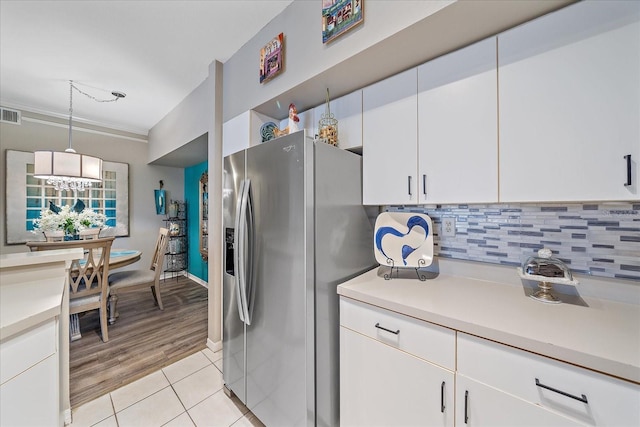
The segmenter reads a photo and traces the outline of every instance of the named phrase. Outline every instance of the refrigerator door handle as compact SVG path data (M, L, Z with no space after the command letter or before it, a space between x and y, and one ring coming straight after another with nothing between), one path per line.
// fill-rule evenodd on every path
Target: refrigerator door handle
M255 288L254 284L255 280L254 273L254 260L255 238L254 218L253 203L251 186L251 182L248 178L246 181L246 195L245 200L246 208L247 240L248 246L246 263L247 271L247 276L245 280L245 288L244 295L245 299L244 303L246 311L245 312L245 324L250 325L252 320L253 304L255 292Z
M238 281L238 294L240 318L245 324L249 325L250 321L248 313L247 284L247 265L251 266L251 260L253 248L252 241L247 239L253 238L247 227L249 219L248 214L249 202L250 179L243 180L240 211L239 226L239 241L241 245L238 249L238 267L239 269L237 273ZM248 247L245 249L245 243L248 243Z
M236 230L234 238L234 258L235 280L236 299L238 307L238 312L240 320L244 323L245 321L245 311L242 297L244 284L244 210L245 206L244 202L245 186L245 180L242 180L240 184L239 195L236 208L235 225Z

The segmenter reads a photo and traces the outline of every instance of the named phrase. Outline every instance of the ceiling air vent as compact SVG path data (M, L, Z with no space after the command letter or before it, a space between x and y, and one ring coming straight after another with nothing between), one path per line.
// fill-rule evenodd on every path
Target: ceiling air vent
M0 122L6 123L17 124L21 124L21 111L4 108L0 108L0 112L1 114L0 118Z

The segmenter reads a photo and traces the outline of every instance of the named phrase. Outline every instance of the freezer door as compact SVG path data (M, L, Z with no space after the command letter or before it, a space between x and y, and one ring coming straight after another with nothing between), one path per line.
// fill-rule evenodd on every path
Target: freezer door
M245 346L245 325L241 320L237 287L237 265L236 254L238 235L238 208L241 194L241 189L245 176L245 152L243 151L224 158L223 177L223 233L225 240L225 249L223 255L223 263L225 270L223 274L223 363L224 369L223 376L225 385L244 403L246 403L246 390L245 371L246 367Z
M306 387L307 383L305 350L307 321L306 315L305 210L305 158L304 131L251 148L247 152L247 177L251 182L251 195L253 204L255 236L253 279L248 297L252 309L251 325L247 327L247 407L267 426L285 426L306 425L308 416Z

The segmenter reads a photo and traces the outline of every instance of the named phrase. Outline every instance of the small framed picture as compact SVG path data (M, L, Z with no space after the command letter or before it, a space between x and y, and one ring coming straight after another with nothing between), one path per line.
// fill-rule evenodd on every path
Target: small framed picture
M364 18L363 4L364 0L322 0L322 37L323 43L328 43L363 22Z
M276 37L274 38L261 49L260 54L260 71L259 80L261 84L271 79L283 70L283 42L284 36L282 32Z

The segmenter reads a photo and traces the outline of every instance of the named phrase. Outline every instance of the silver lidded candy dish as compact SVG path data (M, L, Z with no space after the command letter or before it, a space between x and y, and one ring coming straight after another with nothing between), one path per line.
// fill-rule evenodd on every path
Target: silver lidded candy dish
M539 301L547 303L559 303L563 302L551 293L554 284L577 285L579 282L573 278L571 271L561 260L552 257L552 251L546 247L538 251L538 256L529 257L518 270L519 275L522 279L538 281L539 290L530 296Z

